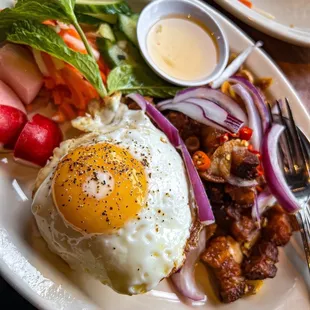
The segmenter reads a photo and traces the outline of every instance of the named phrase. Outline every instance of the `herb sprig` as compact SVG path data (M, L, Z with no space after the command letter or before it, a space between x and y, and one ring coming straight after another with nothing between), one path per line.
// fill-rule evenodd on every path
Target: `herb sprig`
M18 0L15 7L6 9L0 12L0 41L6 40L12 42L31 46L47 53L72 65L81 72L84 76L96 89L101 97L107 96L107 92L101 78L99 68L94 57L92 50L78 22L74 12L75 0ZM47 26L41 24L43 20L53 19L67 23L72 24L79 34L89 55L84 55L69 49L61 38L51 29Z

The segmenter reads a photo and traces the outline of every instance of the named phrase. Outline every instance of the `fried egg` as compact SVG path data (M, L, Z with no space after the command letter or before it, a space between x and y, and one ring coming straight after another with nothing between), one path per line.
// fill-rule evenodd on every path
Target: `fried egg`
M51 250L63 258L73 269L86 271L119 293L132 295L146 292L152 289L162 280L181 267L185 258L185 248L190 235L192 216L189 204L191 199L189 183L182 159L163 133L156 128L142 111L129 111L125 105L118 102L116 109L114 104L108 109L110 113L97 111L93 114L76 120L74 126L90 132L76 139L67 140L56 150L49 163L39 172L32 208L39 230Z

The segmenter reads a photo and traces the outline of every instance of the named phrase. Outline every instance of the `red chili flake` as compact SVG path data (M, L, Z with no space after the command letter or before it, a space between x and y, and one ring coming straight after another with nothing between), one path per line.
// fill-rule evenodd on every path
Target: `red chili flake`
M258 173L259 176L262 176L264 173L263 168L260 164L256 169Z

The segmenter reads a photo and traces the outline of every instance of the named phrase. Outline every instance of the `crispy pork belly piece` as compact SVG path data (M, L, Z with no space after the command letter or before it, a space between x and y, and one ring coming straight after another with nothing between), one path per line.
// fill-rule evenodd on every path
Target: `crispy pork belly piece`
M243 268L244 274L247 279L254 280L262 280L268 278L274 278L277 272L277 268L275 265L278 261L278 250L276 245L271 242L262 241L256 245L253 250L249 258L246 259L243 264Z
M252 218L248 216L242 215L241 215L239 219L234 221L231 226L231 233L235 239L239 242L244 242L252 240L253 238L257 233L258 232L258 228L256 224Z
M188 117L182 113L173 111L170 111L166 116L173 125L179 130L181 137L185 140L190 137L197 136L195 137L200 137L201 127L202 125L198 122Z
M246 179L254 179L258 176L257 171L256 169L260 162L257 156L249 151L245 148L237 148L232 151L231 156L231 173L241 178Z
M243 205L250 207L254 204L255 197L255 193L254 188L250 187L239 187L228 184L226 184L225 187L225 193L229 194L229 195L233 201L234 201L238 204Z
M222 204L224 203L225 193L224 188L224 184L219 183L207 182L205 188L206 186L206 191L209 199L211 203L218 204Z
M229 303L241 298L245 291L245 279L242 275L240 263L242 260L242 253L238 243L230 237L219 236L209 241L206 248L201 257L202 261L212 268L219 284L221 298L225 303Z
M170 122L180 131L181 131L184 129L188 122L188 118L184 114L179 112L172 111L168 113L166 117L167 117Z
M205 126L203 126L201 132L202 140L202 144L205 149L209 152L216 149L220 144L220 138L223 134L224 132L221 130L216 129L211 127Z
M266 215L268 221L266 226L263 230L263 235L264 239L272 242L278 246L282 246L286 245L289 241L293 231L289 215L278 205L269 210Z
M226 207L225 206L225 211L228 218L232 220L237 221L240 219L242 210L239 206L234 204L231 204Z

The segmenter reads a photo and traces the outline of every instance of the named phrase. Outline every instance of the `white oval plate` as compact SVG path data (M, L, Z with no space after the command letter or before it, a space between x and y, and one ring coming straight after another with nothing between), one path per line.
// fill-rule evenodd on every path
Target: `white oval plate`
M118 309L127 310L175 310L190 309L194 307L181 302L171 289L167 281L163 281L157 289L144 295L131 297L120 295L85 274L80 274L70 269L62 260L51 253L37 231L30 211L31 197L31 191L37 170L19 165L14 163L8 153L0 156L0 270L5 279L32 303L40 309L53 310L66 309L64 310L95 309L114 310ZM211 308L237 310L289 310L293 309L304 310L309 310L309 297L307 291L310 291L309 275L298 235L281 253L278 273L275 279L266 281L258 295L240 300L230 305L224 305L215 302L214 294L210 290L208 303L200 309ZM262 50L257 50L248 60L248 66L259 76L272 76L275 82L270 91L270 98L288 97L292 103L298 123L305 133L310 137L310 119L292 87L282 73ZM223 16L212 9L206 6L223 27L231 43L231 50L240 51L252 44L251 40ZM209 285L205 270L200 266L198 272L205 285ZM143 1L129 1L133 5L137 5L141 8L148 0ZM0 0L0 7L5 5L4 0Z
M284 41L302 46L310 47L310 1L306 0L251 0L255 8L251 9L241 3L237 0L214 0L221 6L244 22L257 29L267 34ZM270 17L267 16L269 13Z

